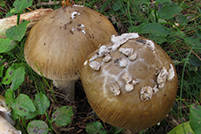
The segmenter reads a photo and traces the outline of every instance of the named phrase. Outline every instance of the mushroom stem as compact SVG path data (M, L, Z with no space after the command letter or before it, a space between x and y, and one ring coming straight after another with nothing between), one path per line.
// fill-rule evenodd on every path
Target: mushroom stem
M21 131L18 130L14 127L5 119L0 115L0 134L21 134Z
M69 99L70 101L74 101L74 96L75 84L76 80L68 80L70 81L62 80L53 80L53 82L54 86L60 89L62 89L61 92L66 95Z
M11 118L11 113L1 112L0 110L0 116L1 116L5 119L12 125L14 126L16 122L14 122L16 121Z

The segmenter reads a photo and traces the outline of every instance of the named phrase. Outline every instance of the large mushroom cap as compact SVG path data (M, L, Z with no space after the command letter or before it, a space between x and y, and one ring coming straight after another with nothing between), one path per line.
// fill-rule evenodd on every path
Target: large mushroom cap
M174 103L177 91L177 75L173 64L170 58L162 48L150 40L143 38L131 33L132 34L123 34L122 36L112 37L112 43L102 46L94 53L90 54L88 60L85 61L80 74L84 89L89 102L92 108L99 117L104 121L112 125L132 130L141 130L153 126L162 120L171 109Z
M106 42L110 39L111 35L116 34L116 32L113 26L108 19L98 12L89 8L80 6L70 6L68 7L60 8L50 13L37 22L33 27L30 32L28 36L26 41L24 50L25 58L28 64L40 75L39 71L46 77L50 79L57 80L62 80L71 79L73 80L78 79L78 71L88 54L98 48L98 45L102 44ZM37 69L36 64L39 68L39 70Z

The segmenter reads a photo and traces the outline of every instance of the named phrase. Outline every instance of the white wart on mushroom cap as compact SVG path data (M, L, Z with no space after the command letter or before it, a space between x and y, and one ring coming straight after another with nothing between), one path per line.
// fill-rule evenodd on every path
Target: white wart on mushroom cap
M108 19L98 12L89 8L81 6L67 6L69 7L60 8L52 12L44 17L35 24L31 30L25 44L24 50L25 58L28 64L39 74L39 70L47 78L54 80L59 80L63 81L68 80L75 80L79 78L78 71L88 55L90 53L97 49L100 44L103 44L110 40L111 35L117 34L112 24ZM38 70L35 64L40 68Z
M85 61L81 72L81 80L88 100L92 108L102 120L112 125L132 130L140 130L154 125L161 121L171 109L175 100L177 89L177 75L173 64L170 58L163 49L152 41L148 39L140 37L135 33L128 34L124 34L123 43L117 43L121 42L122 36L116 36L116 42L109 43L104 46L106 53L100 57L99 51L103 46L98 50L88 56L88 60ZM110 58L106 63L104 60L109 54ZM130 34L135 35L130 39Z

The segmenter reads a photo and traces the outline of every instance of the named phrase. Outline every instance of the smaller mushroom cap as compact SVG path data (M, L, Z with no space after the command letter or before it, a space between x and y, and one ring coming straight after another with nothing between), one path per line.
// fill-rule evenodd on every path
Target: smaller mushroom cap
M107 62L103 62L104 56L94 56L98 53L93 53L88 56L88 60L86 60L81 71L81 80L90 105L97 115L105 122L115 126L132 130L141 130L153 126L162 120L171 109L175 101L177 90L177 74L171 59L163 49L152 41L142 37L136 36L132 37L123 35L123 43L118 44L118 39L122 41L122 36L115 37L116 41L115 42L111 42L105 45L109 49L106 49L111 57L111 60ZM90 66L90 62L97 62L100 66L98 70L96 70Z

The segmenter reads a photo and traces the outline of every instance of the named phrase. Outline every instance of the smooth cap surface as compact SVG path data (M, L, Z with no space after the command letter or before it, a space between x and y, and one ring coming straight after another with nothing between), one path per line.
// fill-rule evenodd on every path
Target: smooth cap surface
M44 76L50 79L59 80L71 80L78 79L78 72L80 68L87 56L99 46L99 44L103 44L109 40L110 40L111 35L116 34L116 32L113 26L108 19L98 12L89 8L80 6L67 6L69 7L60 8L50 13L37 22L33 27L30 32L26 41L24 49L25 58L27 62L33 69L35 71L40 74L35 64L37 65Z

